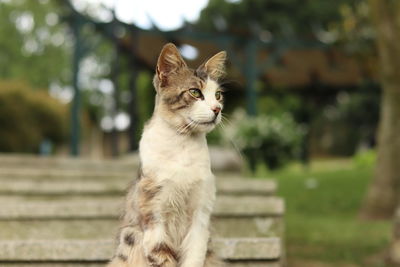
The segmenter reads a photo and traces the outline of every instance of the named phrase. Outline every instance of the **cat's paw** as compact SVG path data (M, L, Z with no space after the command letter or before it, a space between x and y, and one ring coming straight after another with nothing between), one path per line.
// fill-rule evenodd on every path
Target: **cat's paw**
M178 256L176 252L174 250L164 243L161 243L154 247L147 257L148 262L151 267L175 267L177 266Z

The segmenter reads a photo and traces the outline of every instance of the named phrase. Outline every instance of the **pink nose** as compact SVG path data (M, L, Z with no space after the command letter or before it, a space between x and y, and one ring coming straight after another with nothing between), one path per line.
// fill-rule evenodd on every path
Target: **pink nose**
M213 107L212 110L216 116L217 114L218 116L218 114L221 110L221 108L219 107Z

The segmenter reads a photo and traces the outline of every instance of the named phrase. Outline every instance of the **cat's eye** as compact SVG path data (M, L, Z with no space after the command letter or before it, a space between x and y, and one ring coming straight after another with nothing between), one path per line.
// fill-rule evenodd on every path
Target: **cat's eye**
M222 95L221 91L217 91L215 94L216 100L221 100L222 96Z
M189 90L190 93L193 97L198 98L202 98L203 96L200 90L196 88L192 88L190 89Z

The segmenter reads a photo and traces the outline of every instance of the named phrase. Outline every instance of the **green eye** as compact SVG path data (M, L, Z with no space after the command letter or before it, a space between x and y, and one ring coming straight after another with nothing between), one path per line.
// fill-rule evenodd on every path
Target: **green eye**
M202 96L202 94L200 90L195 88L191 88L193 89L189 89L189 91L192 96L196 98L201 98Z
M215 94L216 100L220 100L222 96L221 91L217 91Z

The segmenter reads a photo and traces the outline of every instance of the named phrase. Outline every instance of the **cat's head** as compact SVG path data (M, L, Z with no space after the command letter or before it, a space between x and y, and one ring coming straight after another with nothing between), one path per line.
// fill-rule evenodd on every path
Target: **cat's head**
M155 113L160 116L180 133L182 134L202 132L210 132L221 120L223 104L223 96L218 81L224 74L226 55L224 51L218 53L205 62L195 70L190 69L184 61L175 45L169 43L164 46L158 59L154 81L154 85L157 92Z

